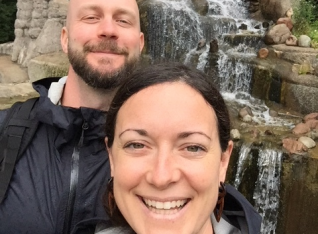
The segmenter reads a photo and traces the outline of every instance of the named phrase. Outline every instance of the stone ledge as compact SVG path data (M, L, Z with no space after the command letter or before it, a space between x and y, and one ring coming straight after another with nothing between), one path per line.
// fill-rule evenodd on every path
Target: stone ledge
M31 82L34 82L47 77L61 77L67 75L69 66L69 62L67 56L62 52L58 52L56 53L52 53L39 56L30 60L28 67L28 74Z

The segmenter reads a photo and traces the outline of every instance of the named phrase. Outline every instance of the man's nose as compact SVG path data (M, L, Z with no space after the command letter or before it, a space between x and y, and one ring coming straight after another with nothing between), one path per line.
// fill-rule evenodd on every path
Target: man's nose
M100 21L98 28L98 37L105 38L105 37L108 38L117 39L118 37L118 27L115 21L116 20L114 20L110 18L104 18L104 19Z

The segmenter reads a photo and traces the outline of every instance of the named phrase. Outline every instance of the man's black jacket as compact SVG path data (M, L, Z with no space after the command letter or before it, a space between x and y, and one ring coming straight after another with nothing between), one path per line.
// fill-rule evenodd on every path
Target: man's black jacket
M55 105L47 98L48 87L42 83L48 83L44 79L33 86L40 93L40 97L32 113L39 124L37 131L32 141L21 158L16 165L6 198L0 206L0 234L30 233L35 234L69 234L73 232L74 228L87 220L102 219L106 218L101 199L109 176L109 163L104 142L104 125L106 118L105 113L101 111L87 108L71 108ZM4 118L7 111L0 111L0 125Z

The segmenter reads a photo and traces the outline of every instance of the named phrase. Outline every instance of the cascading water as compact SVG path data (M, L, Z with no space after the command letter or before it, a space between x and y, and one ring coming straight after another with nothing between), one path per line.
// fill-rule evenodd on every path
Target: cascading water
M216 67L218 74L218 82L221 91L226 100L237 102L241 105L250 106L255 115L253 120L259 124L280 125L280 122L268 116L269 110L261 100L255 99L250 96L252 69L250 61L256 57L256 50L262 46L262 30L260 22L247 19L247 10L246 1L240 0L208 0L209 6L208 15L202 16L193 10L193 3L189 0L155 0L155 7L147 11L147 36L148 44L147 51L153 60L160 61L182 61L187 64L194 64L199 69L208 73L207 68ZM259 175L256 182L256 188L253 195L255 207L263 217L262 234L275 233L279 194L278 196L281 153L268 149L260 149L259 154L258 165ZM239 157L234 185L238 187L244 174L245 166L251 158L250 145L243 145ZM203 39L207 42L217 39L218 43L218 51L212 62L209 42L202 48L198 48L198 42ZM246 25L250 34L244 34L244 30L239 29L242 24Z
M257 210L261 215L263 219L261 229L261 233L266 234L275 234L278 213L279 203L279 194L280 178L282 158L282 152L277 151L272 149L261 149L259 153L258 163L259 173L258 178L254 192L253 197L255 202L255 206Z
M263 218L261 229L261 234L275 234L279 204L279 192L280 180L282 157L282 152L272 149L263 147L265 149L258 149L258 176L256 180L255 187L253 194L253 199L255 203L255 208ZM243 144L240 151L239 158L237 165L237 169L234 182L234 186L238 188L242 182L242 180L245 171L249 166L252 160L253 155L251 153L251 144Z

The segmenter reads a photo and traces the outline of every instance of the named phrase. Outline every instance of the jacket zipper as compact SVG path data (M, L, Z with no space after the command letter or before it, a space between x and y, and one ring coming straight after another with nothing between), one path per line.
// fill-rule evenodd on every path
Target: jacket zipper
M73 151L72 158L71 169L70 184L70 188L67 205L66 209L66 213L63 228L63 234L70 234L71 232L72 221L74 206L76 195L76 191L78 183L79 170L79 166L80 150L83 145L84 137L84 133L88 128L88 123L85 121L82 126L82 129L80 138L78 143L75 147Z

